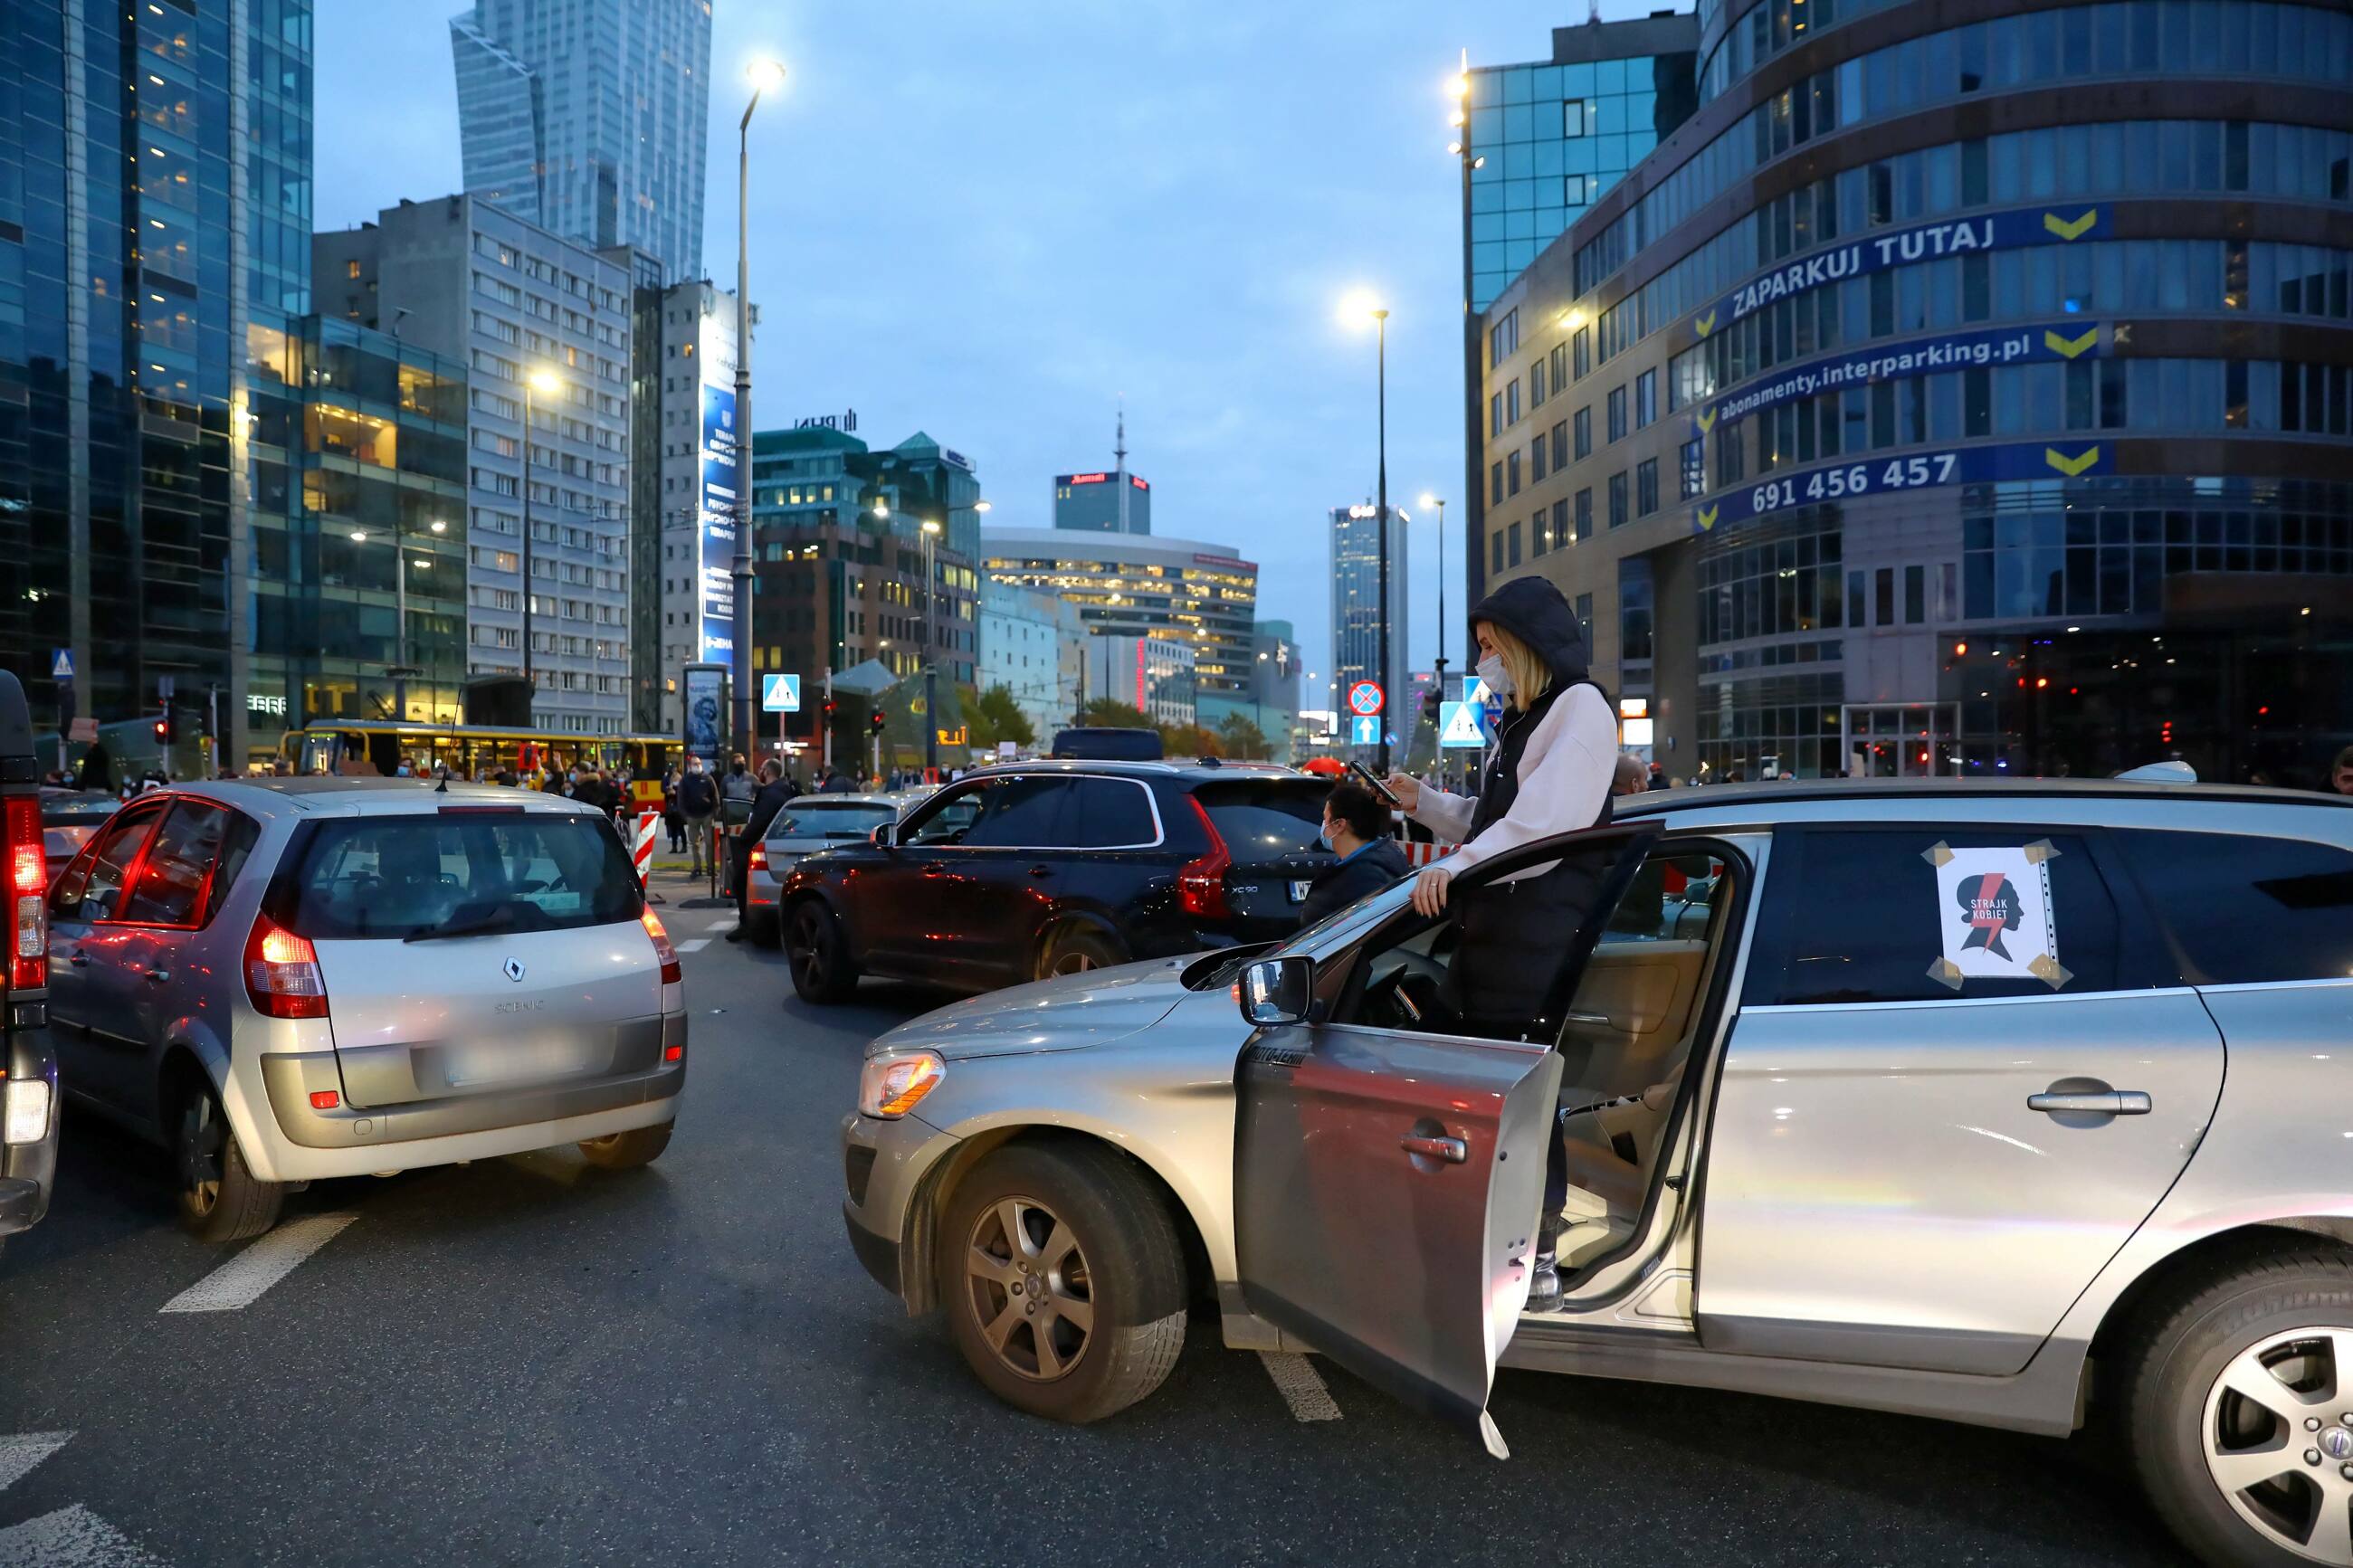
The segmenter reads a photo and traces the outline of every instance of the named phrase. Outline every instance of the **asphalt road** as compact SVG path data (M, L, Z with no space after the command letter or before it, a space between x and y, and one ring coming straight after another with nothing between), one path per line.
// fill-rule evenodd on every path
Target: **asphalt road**
M0 1564L201 1564L1006 1562L1698 1563L2162 1564L2184 1561L2095 1447L1732 1395L1505 1373L1492 1407L1516 1456L1504 1464L1320 1362L1337 1419L1300 1420L1260 1358L1224 1351L1202 1321L1169 1384L1143 1405L1090 1429L1063 1428L1011 1414L967 1375L937 1320L911 1321L861 1272L841 1238L836 1121L852 1100L862 1041L937 999L870 983L855 1007L813 1012L795 1001L779 956L712 939L718 910L674 910L694 1013L690 1079L677 1139L648 1171L597 1173L569 1150L310 1189L287 1214L324 1242L241 1310L162 1310L229 1259L174 1229L162 1159L90 1121L69 1117L53 1213L0 1258Z

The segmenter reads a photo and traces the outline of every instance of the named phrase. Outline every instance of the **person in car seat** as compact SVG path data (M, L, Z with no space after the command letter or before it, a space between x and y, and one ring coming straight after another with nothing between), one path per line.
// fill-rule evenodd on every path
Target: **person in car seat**
M1388 784L1409 816L1461 847L1420 873L1412 894L1413 908L1432 919L1448 908L1451 880L1490 857L1558 834L1607 824L1618 758L1616 718L1609 699L1591 679L1582 626L1556 586L1533 575L1505 583L1474 607L1470 616L1479 676L1506 705L1474 801L1425 787L1409 775L1392 774ZM1566 863L1483 885L1460 901L1458 946L1449 972L1449 989L1468 1034L1516 1039L1543 1008L1562 946L1581 926L1598 891L1590 877ZM1547 1142L1547 1181L1531 1283L1530 1308L1547 1310L1561 1300L1555 1251L1567 1184L1566 1160L1556 1134Z
M1402 851L1389 833L1389 810L1371 791L1356 784L1344 782L1335 786L1324 800L1322 840L1339 858L1317 875L1301 910L1302 925L1312 924L1395 881L1409 869Z

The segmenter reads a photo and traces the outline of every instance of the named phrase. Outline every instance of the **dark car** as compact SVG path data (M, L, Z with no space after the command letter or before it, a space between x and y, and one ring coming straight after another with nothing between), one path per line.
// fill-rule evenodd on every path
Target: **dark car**
M1295 929L1311 877L1330 860L1317 841L1326 782L1266 764L1050 761L984 770L942 790L867 841L808 857L782 883L778 913L797 990L805 1000L840 1000L861 974L892 975L974 992L1126 963L1278 938Z
M0 670L0 838L5 838L5 895L0 898L0 937L5 939L5 959L0 961L0 1241L37 1223L47 1211L58 1143L57 1066L47 1026L48 938L47 910L47 872L37 761L26 700L16 676Z
M52 882L90 838L121 805L110 792L43 785L37 794L47 878Z

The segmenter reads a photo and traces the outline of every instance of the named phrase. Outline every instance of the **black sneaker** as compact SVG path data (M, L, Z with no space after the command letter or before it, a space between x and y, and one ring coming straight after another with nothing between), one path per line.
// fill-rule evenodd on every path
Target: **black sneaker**
M744 929L740 922L735 926L730 929L725 934L725 941L732 942L736 942L744 940Z

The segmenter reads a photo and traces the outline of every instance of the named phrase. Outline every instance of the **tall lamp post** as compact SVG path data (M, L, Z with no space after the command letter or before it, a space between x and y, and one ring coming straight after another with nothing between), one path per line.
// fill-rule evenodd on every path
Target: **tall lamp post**
M733 598L731 671L735 745L747 746L754 733L752 655L754 643L753 596L754 585L752 493L751 346L748 331L748 127L764 90L780 89L787 74L782 63L765 58L754 61L748 70L754 89L739 125L738 269L736 279L736 363L734 377L735 536L732 563Z
M541 370L527 374L523 387L523 437L522 456L522 545L521 553L522 597L522 671L530 691L527 724L535 726L536 683L533 659L533 534L531 471L533 423L533 391L549 395L559 393L563 384L552 372Z
M1343 306L1344 320L1371 318L1377 326L1377 474L1376 522L1377 541L1377 679L1384 694L1384 707L1377 728L1377 769L1385 775L1390 769L1389 726L1395 715L1391 707L1402 695L1394 690L1390 658L1390 577L1389 540L1391 521L1386 487L1386 323L1390 312L1367 293L1351 294Z

